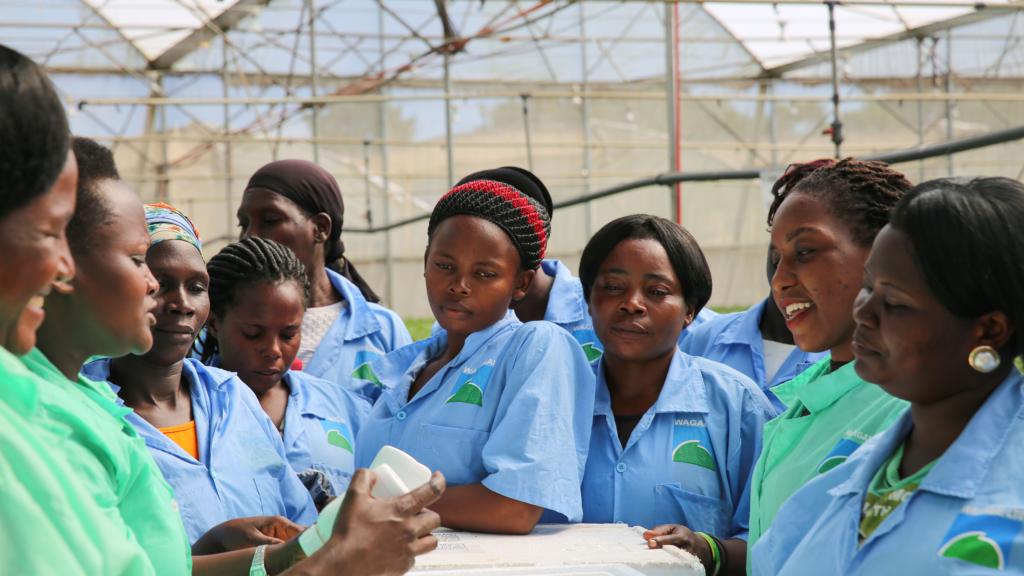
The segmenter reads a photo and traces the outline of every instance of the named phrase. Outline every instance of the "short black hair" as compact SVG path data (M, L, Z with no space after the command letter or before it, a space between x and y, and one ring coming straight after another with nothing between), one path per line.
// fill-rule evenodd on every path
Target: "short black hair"
M803 193L824 201L829 207L833 216L851 226L854 239L860 246L870 248L876 235L888 222L892 210L902 195L913 186L903 174L891 169L886 163L874 161L866 162L847 158L838 162L818 161L803 166L817 165L794 186L773 189L774 200L768 214L768 225L772 226L776 212L786 198L794 194Z
M76 207L72 220L68 223L67 232L69 247L80 253L89 249L93 232L111 216L110 208L98 192L97 184L105 179L120 180L112 152L107 148L90 139L82 137L74 137L72 146L78 165L79 176L76 193Z
M531 197L513 186L501 181L482 179L465 182L456 186L442 197L435 206L428 223L428 243L441 222L454 215L471 215L490 221L502 229L511 240L519 256L519 267L523 270L537 270L546 254L548 239L550 235L550 218L547 210Z
M653 239L662 245L680 282L686 303L694 305L694 318L710 299L712 292L712 276L705 257L696 240L686 229L676 223L661 217L643 214L637 214L619 218L605 225L590 239L581 256L579 275L582 284L585 300L589 303L590 294L600 268L609 255L619 243L627 239Z
M225 313L237 305L240 291L258 283L296 282L302 294L304 306L308 306L310 285L304 265L289 248L272 240L255 237L249 237L225 247L207 263L207 270L210 278L209 295L211 313L222 319ZM201 362L207 364L220 352L217 340L209 331L205 331L201 344Z
M919 265L931 290L946 309L958 317L975 318L993 311L1003 312L1016 330L1007 347L1016 356L1024 354L1024 340L1018 331L1024 329L1024 220L1024 185L1017 181L1001 177L975 177L971 178L943 178L922 183L905 194L892 213L891 226L909 235L913 256Z
M64 108L53 86L40 66L18 52L0 44L0 220L50 191L65 166L71 137Z

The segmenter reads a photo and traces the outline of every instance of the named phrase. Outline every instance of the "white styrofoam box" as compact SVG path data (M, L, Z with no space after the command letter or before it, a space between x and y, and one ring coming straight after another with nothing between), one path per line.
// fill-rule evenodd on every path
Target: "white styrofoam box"
M644 574L623 564L580 564L576 565L538 566L503 568L468 568L453 570L427 570L424 575L435 576L644 576Z
M695 556L674 547L651 550L642 536L644 529L623 524L574 524L570 525L539 525L530 534L517 536L469 533L442 529L434 532L440 542L437 550L417 558L414 570L421 571L477 569L483 568L536 567L621 564L649 576L696 576L704 574L704 568Z

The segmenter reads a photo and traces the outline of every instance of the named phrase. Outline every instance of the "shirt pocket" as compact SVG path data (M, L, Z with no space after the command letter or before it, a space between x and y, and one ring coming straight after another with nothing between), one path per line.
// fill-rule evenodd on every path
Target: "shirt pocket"
M732 536L731 526L734 506L729 502L683 490L678 483L668 483L655 485L656 498L655 525L676 524L685 526L695 532L709 533L724 539Z
M442 470L448 485L459 485L480 482L489 475L483 464L482 451L490 436L488 432L434 425L425 423L420 425L416 446L413 457L432 471Z
M260 475L253 479L259 496L262 515L269 516L279 515L288 517L281 494L281 487L278 479L268 475Z

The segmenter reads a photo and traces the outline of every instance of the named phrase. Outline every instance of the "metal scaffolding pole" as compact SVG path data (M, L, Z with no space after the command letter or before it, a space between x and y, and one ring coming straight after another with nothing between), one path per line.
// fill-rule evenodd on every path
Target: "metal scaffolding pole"
M587 52L584 7L584 2L579 2L581 60L582 80L582 91L585 95L590 91ZM590 121L590 99L584 96L581 100L584 143L590 144L592 136ZM588 145L584 149L584 165L583 169L584 183L584 194L591 193L592 150ZM592 204L587 202L584 206L584 221L585 237L589 239L592 235Z
M679 94L680 86L678 70L678 6L674 3L666 3L665 8L666 86L669 151L669 170L675 172L681 171L681 150L679 146L680 130L680 101ZM682 225L682 195L681 184L677 183L670 187L671 191L670 199L671 211L676 222Z
M311 92L315 98L318 94L318 74L316 65L315 28L316 13L314 7L314 0L306 0L307 7L309 12L309 35L310 57L310 70ZM311 107L312 115L312 134L315 139L319 137L319 108L316 104ZM313 149L313 153L314 163L319 164L320 160L319 147L319 143L314 140Z
M159 187L159 202L167 202L169 198L169 160L168 141L164 140L162 144L162 151L161 170L163 179ZM165 136L169 135L166 112L167 105L165 104L160 106L160 113L161 131ZM166 94L164 87L164 77L162 74L158 80L159 89L161 94Z
M387 137L387 102L382 99L379 104L379 136L382 141L381 146L381 164L383 199L384 226L390 225L390 200L388 170L389 172ZM393 260L390 228L385 234L386 293L385 291L386 304L390 307L394 307L393 276ZM381 56L380 66L382 74L386 68L385 64L386 42L384 33L385 23L385 15L383 6L379 5L380 52ZM385 88L381 87L380 91L383 96Z
M778 125L777 104L774 100L770 102L769 129L770 142L772 146L771 153L771 162L773 167L778 166L778 150L776 149L778 134L777 135ZM768 89L770 95L775 95L776 82L773 78L769 84Z
M521 94L523 114L527 162L528 168L531 172L535 171L533 160L529 116L528 102L529 98L528 94Z
M225 171L228 176L225 180L225 195L226 223L225 237L230 240L234 224L232 197L233 181L230 175L233 173L232 156L234 144L230 141L225 141L224 157ZM226 38L222 37L222 57L223 61L222 74L223 91L225 99L229 97L228 45ZM224 135L230 135L230 104L224 103Z
M924 43L924 38L919 38L917 46L918 47L917 56L917 70L916 87L919 94L923 92ZM924 140L924 111L923 106L924 104L922 100L917 101L918 146L923 146ZM919 183L925 181L925 165L923 159L919 164Z
M946 35L946 60L947 70L945 88L947 95L953 92L952 50L951 31L947 30ZM947 140L953 140L955 135L954 126L954 103L952 99L947 99L946 104L947 136ZM948 165L948 176L954 176L955 174L953 154L947 155Z
M840 117L840 104L838 74L838 61L836 41L836 29L834 14L836 2L827 2L829 17L829 25L831 45L832 82L833 94L832 98L834 109L834 120L831 126L831 139L835 146L835 157L837 160L842 158L841 153L841 145L844 139L842 131L843 126Z
M366 206L366 216L368 227L372 228L373 224L371 198L371 181L370 158L370 146L371 142L368 140L363 141L364 163L364 183Z
M447 45L444 49L444 77L445 99L446 137L447 150L448 188L454 187L455 180L454 159L454 147L452 129L452 121L451 98L452 88L450 70L450 62L451 56Z

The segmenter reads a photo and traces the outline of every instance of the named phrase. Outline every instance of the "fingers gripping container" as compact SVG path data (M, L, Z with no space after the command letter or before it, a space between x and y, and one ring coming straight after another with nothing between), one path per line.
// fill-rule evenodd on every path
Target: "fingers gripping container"
M404 452L391 446L384 446L378 453L368 469L377 473L378 478L371 491L372 496L379 499L385 499L403 495L427 483L431 476L431 471ZM330 538L336 519L346 495L341 495L325 507L321 513L317 522L299 535L299 543L307 558L321 548Z

